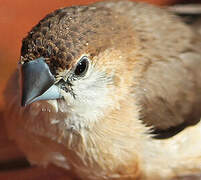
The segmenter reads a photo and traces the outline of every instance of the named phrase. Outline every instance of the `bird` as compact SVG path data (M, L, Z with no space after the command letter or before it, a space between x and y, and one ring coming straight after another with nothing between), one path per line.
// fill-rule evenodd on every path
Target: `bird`
M18 66L10 78L4 92L4 100L6 105L5 122L8 136L15 141L30 163L46 167L51 163L74 173L79 179L92 180L112 179L131 180L140 179L144 180L171 179L201 172L201 124L200 120L201 112L201 50L200 35L193 27L185 23L177 16L163 8L140 2L119 0L93 3L88 5L67 7L56 10L45 17L35 26L31 30L22 41L21 54Z

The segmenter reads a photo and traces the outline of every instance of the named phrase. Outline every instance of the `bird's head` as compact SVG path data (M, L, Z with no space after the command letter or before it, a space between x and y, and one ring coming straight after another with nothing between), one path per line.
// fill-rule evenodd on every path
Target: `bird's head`
M109 9L97 6L80 6L60 9L47 16L34 27L23 41L21 52L20 70L21 74L21 105L29 109L39 107L38 111L41 111L44 103L51 105L57 115L55 119L60 120L59 114L64 113L63 120L68 128L72 128L78 131L82 128L88 128L103 117L110 111L119 108L121 100L126 98L133 78L132 73L133 62L129 61L130 54L135 52L135 40L133 36L132 28L126 20L116 13ZM51 117L46 110L46 114Z
M48 15L35 26L23 40L19 65L20 75L20 85L21 101L17 96L13 101L16 108L12 108L12 113L15 120L9 123L9 134L12 136L31 162L35 162L46 165L49 161L66 168L69 161L76 166L81 167L77 169L88 172L88 166L90 162L95 174L99 174L99 170L108 168L112 171L119 166L119 162L125 161L131 163L130 157L133 153L128 154L128 147L133 150L136 145L133 140L133 130L136 131L135 137L138 138L144 130L139 123L135 126L133 119L138 119L138 110L133 101L133 92L136 81L135 77L140 69L138 61L141 57L139 53L139 42L133 29L133 23L123 14L113 11L112 8L103 6L104 3L87 6L79 6L60 9ZM81 163L85 169L80 166Z

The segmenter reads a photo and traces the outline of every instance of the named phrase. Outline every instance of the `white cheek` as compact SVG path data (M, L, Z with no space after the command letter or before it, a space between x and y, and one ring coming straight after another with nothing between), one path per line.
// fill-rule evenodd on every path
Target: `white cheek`
M72 96L68 96L67 100L69 104L71 110L71 120L74 119L74 121L79 122L78 118L79 119L85 123L87 122L85 121L92 122L93 122L100 118L100 117L104 115L104 111L108 108L107 107L112 105L112 100L109 96L111 89L107 88L109 83L110 85L111 79L107 78L104 73L98 72L97 70L92 72L89 72L87 76L78 80L74 81L73 86L73 91L75 94L75 100Z

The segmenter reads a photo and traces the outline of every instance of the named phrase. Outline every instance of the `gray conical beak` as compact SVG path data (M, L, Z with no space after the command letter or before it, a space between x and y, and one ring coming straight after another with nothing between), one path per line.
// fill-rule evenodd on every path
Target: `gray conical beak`
M24 106L36 101L41 100L57 99L62 97L60 91L60 90L55 84L54 86L55 79L50 70L47 64L45 63L44 58L43 59L42 57L35 60L25 63L20 67L21 71L21 105Z

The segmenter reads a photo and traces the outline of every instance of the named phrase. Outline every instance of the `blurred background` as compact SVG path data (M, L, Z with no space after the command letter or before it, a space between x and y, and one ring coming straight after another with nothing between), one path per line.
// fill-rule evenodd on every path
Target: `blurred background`
M42 18L48 13L58 8L72 5L87 4L98 0L39 0L41 1L33 0L0 0L0 179L37 179L42 176L46 179L54 179L55 177L62 176L66 173L63 170L55 171L52 169L46 170L42 170L39 168L31 169L27 169L23 171L19 171L15 169L11 171L7 171L10 163L14 166L20 166L22 165L18 162L13 163L13 159L18 159L23 157L23 155L13 144L13 142L8 141L5 134L5 130L3 126L3 120L2 113L5 107L3 101L2 94L9 76L16 67L20 54L21 42L31 28ZM138 0L162 6L172 5L178 3L194 3L201 2L200 0ZM7 169L4 167L7 162ZM30 178L30 173L31 175L32 178Z

